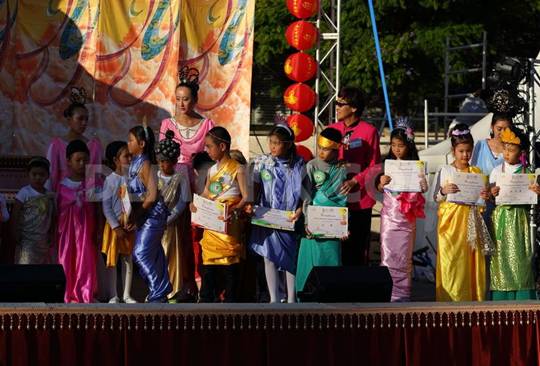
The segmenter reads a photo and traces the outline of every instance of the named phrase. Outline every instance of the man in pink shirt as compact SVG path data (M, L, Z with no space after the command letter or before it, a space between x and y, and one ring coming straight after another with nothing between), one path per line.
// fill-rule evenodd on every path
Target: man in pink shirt
M360 119L365 105L362 93L359 89L352 87L345 87L340 90L336 102L337 122L329 126L340 131L344 137L339 153L339 158L349 163L349 179L344 182L341 189L341 194L349 194L348 202L349 214L349 238L343 242L342 251L342 261L344 265L364 265L368 263L369 246L371 237L371 215L375 200L367 194L366 187L369 183L370 169L380 162L379 134L376 128L371 124Z

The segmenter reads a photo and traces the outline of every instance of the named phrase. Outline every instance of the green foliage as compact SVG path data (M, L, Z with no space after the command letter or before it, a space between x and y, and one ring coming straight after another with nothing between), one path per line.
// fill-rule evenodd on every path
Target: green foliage
M448 36L452 46L480 42L484 30L488 35L488 63L492 64L503 56L535 57L540 49L538 38L540 31L540 0L481 0L477 1L455 0L379 0L374 3L387 83L393 111L397 113L411 113L419 109L424 98L429 98L432 104L442 105L444 90L443 80L445 43ZM341 25L341 85L356 85L363 89L370 100L370 105L379 107L383 105L379 74L367 2L358 0L342 0ZM285 27L295 20L288 12L284 0L258 0L256 4L254 60L254 95L270 91L272 96L280 96L289 82L283 72L283 63L288 54L295 51L287 46L284 36ZM450 62L454 69L479 66L482 57L478 51L453 53ZM480 88L480 74L468 76L453 77L451 81L455 88L470 91ZM257 106L257 96L253 102Z

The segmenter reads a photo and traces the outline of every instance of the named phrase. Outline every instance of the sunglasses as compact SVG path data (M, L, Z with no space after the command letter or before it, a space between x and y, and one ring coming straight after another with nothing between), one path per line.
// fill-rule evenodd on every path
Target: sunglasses
M349 103L343 102L339 102L337 101L335 102L336 106L341 107L347 105L349 105Z

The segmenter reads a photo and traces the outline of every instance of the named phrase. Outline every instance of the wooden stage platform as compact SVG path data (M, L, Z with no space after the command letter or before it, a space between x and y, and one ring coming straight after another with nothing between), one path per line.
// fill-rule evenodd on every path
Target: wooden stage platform
M106 304L77 305L65 304L0 304L0 365L275 365L540 365L540 303L536 301L525 302L358 304L161 304L110 305Z

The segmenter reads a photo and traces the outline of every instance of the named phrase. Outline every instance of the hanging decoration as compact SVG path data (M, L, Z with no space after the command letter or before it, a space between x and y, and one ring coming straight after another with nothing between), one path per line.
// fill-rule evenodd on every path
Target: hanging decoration
M296 17L300 19L309 18L317 14L319 7L319 0L287 0L287 7L290 13Z
M292 114L287 118L287 122L289 126L293 131L295 135L295 142L301 142L306 140L313 135L314 130L314 126L312 120L308 117L302 114Z
M292 80L298 82L304 82L312 79L316 75L317 69L317 63L315 59L310 55L303 52L298 52L291 55L286 59L284 67L285 74Z
M284 102L287 107L292 110L298 112L303 112L307 111L313 107L316 101L316 95L312 88L305 84L301 83L295 83L287 88L284 95Z
M301 51L309 50L317 43L318 39L318 31L316 27L310 22L303 20L299 20L289 25L285 33L286 39L289 45Z
M313 159L313 154L310 149L303 145L297 144L296 147L296 151L299 156L303 158L306 163Z

